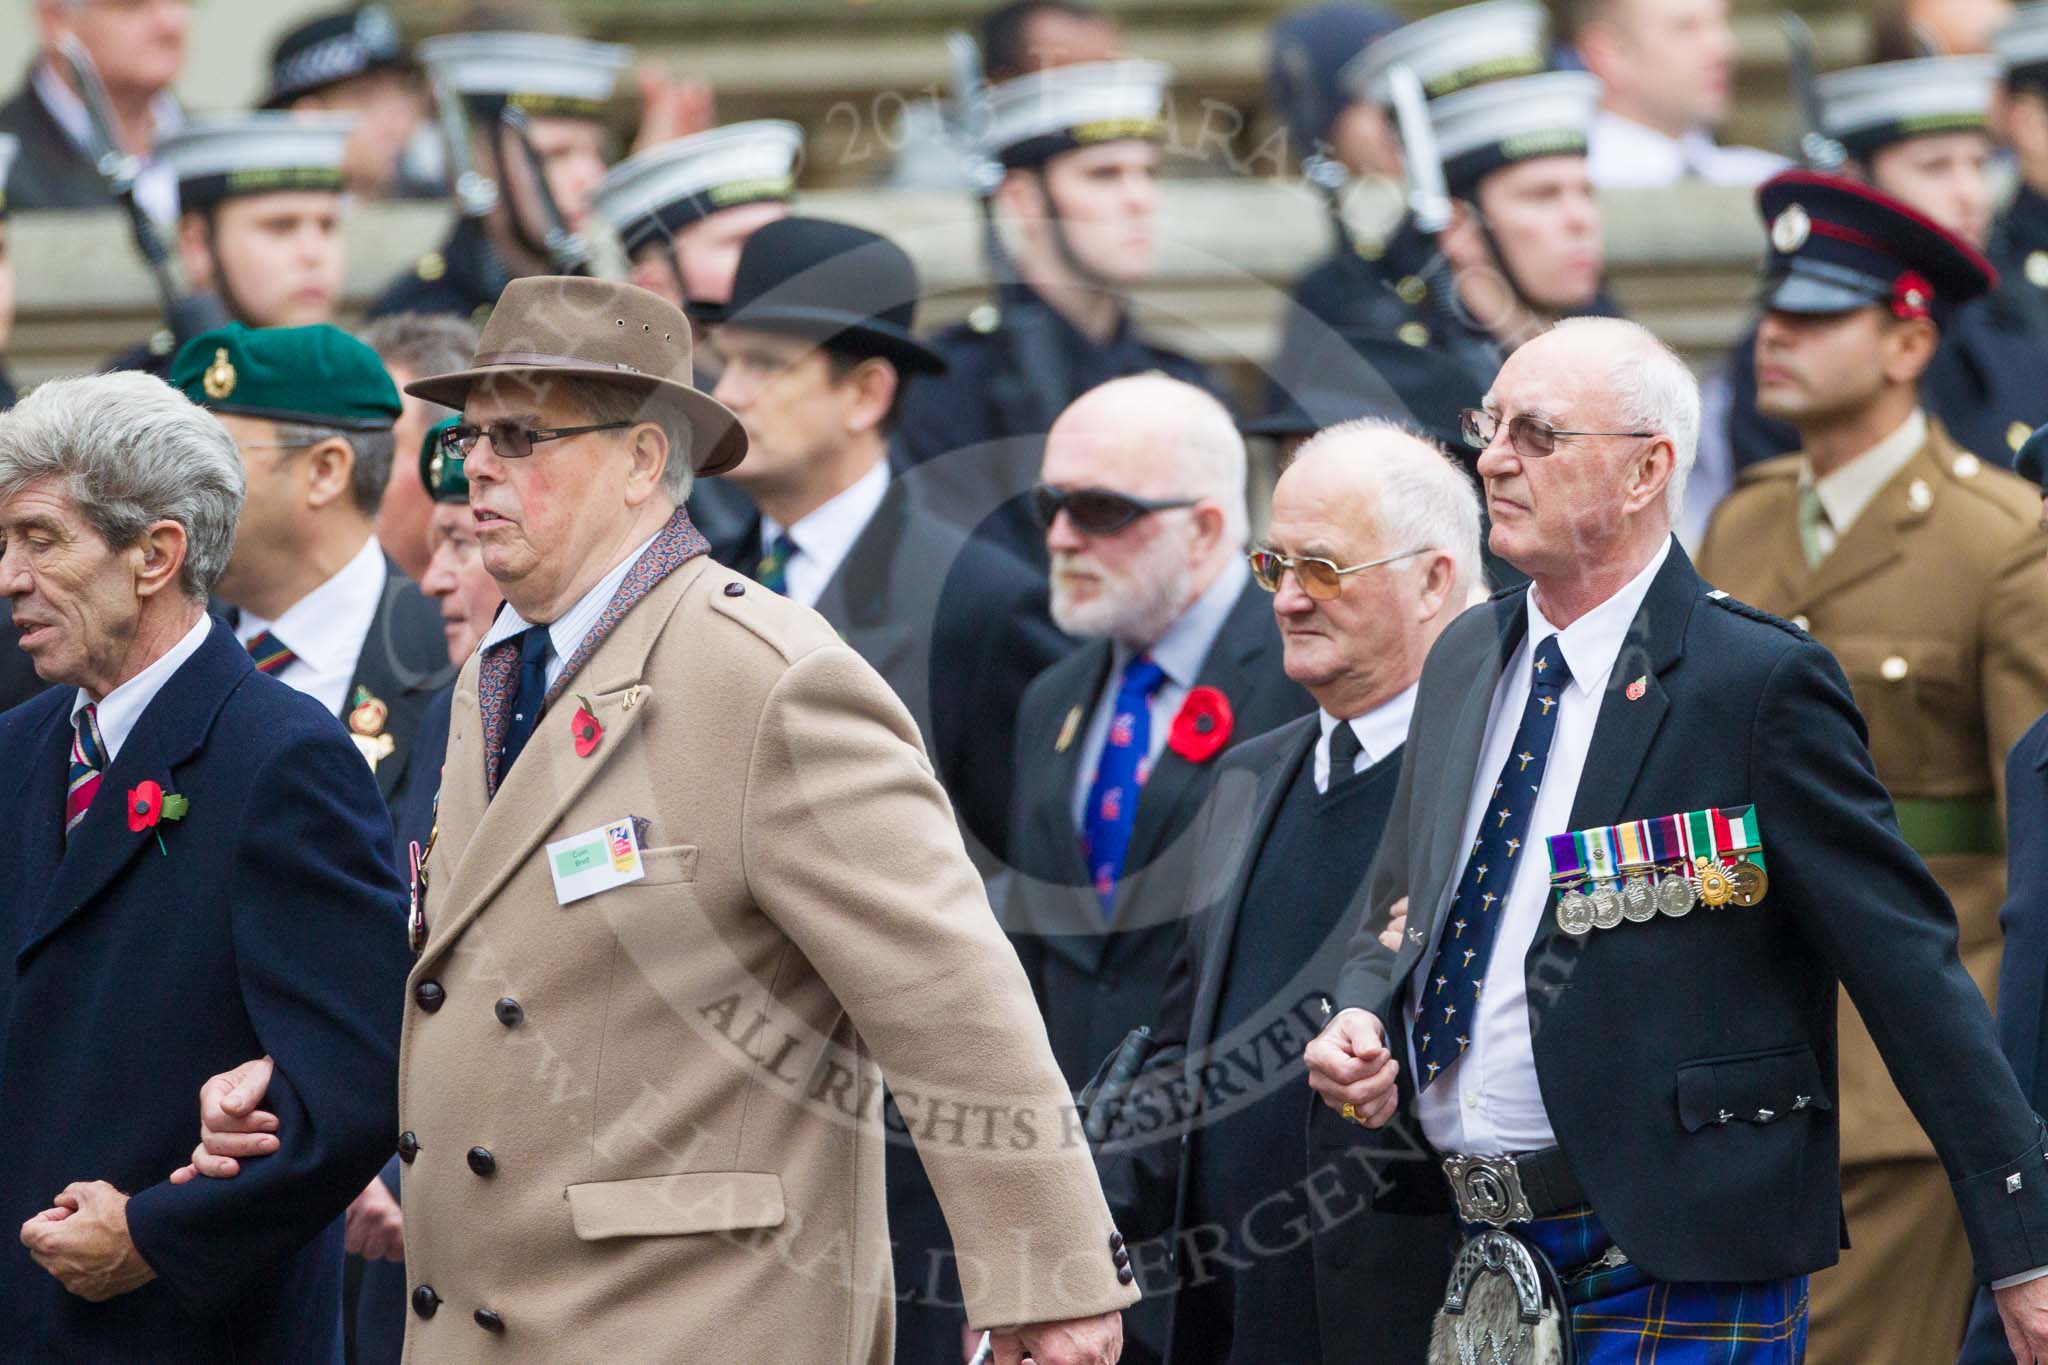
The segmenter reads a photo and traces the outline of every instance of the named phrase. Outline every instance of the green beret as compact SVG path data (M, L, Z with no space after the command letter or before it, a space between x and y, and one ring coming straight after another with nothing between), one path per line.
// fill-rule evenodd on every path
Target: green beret
M251 329L238 321L194 337L177 352L168 381L195 403L212 411L357 431L391 429L402 411L398 392L376 351L338 328L327 325Z
M465 460L458 455L452 456L442 450L440 439L442 433L460 424L460 415L452 415L431 426L423 437L419 453L420 480L433 502L466 503L468 499L468 483L465 472Z

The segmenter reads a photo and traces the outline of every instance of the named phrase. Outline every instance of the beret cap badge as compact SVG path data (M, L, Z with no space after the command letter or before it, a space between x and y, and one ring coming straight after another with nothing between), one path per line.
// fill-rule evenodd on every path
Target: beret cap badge
M238 379L237 371L230 360L227 347L216 348L215 358L205 371L202 378L204 391L212 399L219 400L227 398L233 391Z

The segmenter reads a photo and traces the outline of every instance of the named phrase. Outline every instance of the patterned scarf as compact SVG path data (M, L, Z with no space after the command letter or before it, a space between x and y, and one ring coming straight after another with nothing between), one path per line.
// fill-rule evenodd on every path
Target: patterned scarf
M551 705L631 608L681 565L709 550L708 542L692 523L684 506L678 506L669 521L631 567L607 607L576 649L545 697ZM516 642L507 640L487 651L480 663L478 690L483 732L487 792L494 797L500 778L498 765L513 697L517 689L518 653Z

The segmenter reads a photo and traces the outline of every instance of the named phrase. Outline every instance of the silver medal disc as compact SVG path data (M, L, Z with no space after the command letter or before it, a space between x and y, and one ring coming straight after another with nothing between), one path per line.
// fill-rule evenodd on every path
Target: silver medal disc
M1575 936L1583 936L1592 930L1594 919L1594 909L1591 899L1582 891L1572 890L1561 894L1557 905L1556 916L1559 927L1563 932Z
M1689 880L1683 875L1674 873L1663 878L1657 885L1654 892L1654 898L1657 910L1668 917L1682 918L1693 909L1695 902L1695 893Z
M1603 930L1612 929L1624 921L1623 902L1620 893L1610 884L1603 884L1595 889L1590 896L1592 906L1594 926Z
M1623 917L1633 923L1644 923L1654 918L1657 913L1648 879L1640 874L1626 878L1620 890Z

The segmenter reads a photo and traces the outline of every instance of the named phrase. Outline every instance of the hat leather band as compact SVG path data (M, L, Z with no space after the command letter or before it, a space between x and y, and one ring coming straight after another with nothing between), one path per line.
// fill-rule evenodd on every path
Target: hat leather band
M478 354L472 362L472 368L503 366L527 368L607 368L633 375L641 375L646 372L620 362L609 362L589 357L578 357L527 351L498 351Z

